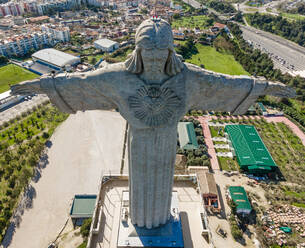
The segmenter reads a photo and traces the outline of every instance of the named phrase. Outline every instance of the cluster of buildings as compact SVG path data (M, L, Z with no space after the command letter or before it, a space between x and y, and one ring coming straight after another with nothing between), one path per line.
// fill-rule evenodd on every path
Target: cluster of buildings
M83 0L54 0L56 1L50 0L36 1L30 0L27 0L23 1L11 1L0 5L0 17L3 16L20 16L29 13L40 15L42 15L47 14L52 8L52 10L61 11L68 10L74 7L81 6L79 5L83 4Z
M5 39L0 39L0 55L8 57L15 56L23 56L32 51L38 50L43 48L55 46L54 45L59 42L70 42L70 31L68 27L57 26L48 24L40 26L41 30L37 29L34 29L33 32L29 32L21 34L13 34L9 37L3 38Z
M231 36L230 32L228 28L225 24L217 23L215 23L211 28L207 29L201 29L200 27L196 27L191 30L184 27L182 27L178 29L173 29L173 35L174 39L179 40L185 40L186 37L185 32L191 32L198 37L202 36L203 34L206 38L206 42L210 44L219 34L223 29L229 36Z

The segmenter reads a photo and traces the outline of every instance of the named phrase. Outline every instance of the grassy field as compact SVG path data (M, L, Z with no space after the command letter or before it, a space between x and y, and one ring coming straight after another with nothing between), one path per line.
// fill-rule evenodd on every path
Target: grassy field
M216 72L232 75L249 75L249 73L245 71L241 65L234 59L234 56L229 54L217 52L215 48L214 47L206 46L200 44L196 44L196 46L199 52L198 54L193 55L191 59L185 61L199 66L202 64L204 65L205 69L210 70Z
M34 79L40 76L13 64L9 64L2 67L0 67L0 93L4 92L8 90L9 90L9 84L13 85L23 81Z
M210 18L206 16L202 15L198 16L184 17L177 19L173 20L172 25L171 25L173 29L176 29L180 27L191 28L199 27L201 29L208 28L208 21Z
M304 15L296 14L285 13L281 13L281 16L291 19L296 20L304 20L305 18L305 16Z

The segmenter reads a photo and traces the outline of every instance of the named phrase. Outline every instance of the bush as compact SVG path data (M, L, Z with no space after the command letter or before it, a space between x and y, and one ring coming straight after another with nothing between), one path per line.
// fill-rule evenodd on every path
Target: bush
M43 136L44 139L48 139L49 138L49 134L47 132L43 132L42 138Z
M87 238L89 236L90 228L92 220L92 218L88 218L90 219L86 219L83 223L81 227L80 232L83 238Z
M236 240L240 240L242 238L243 234L242 230L239 227L237 223L234 215L232 214L231 213L229 220L231 229L231 233L234 239Z

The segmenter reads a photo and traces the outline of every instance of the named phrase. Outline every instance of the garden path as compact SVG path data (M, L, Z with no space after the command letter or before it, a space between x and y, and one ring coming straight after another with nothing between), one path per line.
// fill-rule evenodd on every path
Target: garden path
M219 164L218 161L214 147L211 135L210 130L208 126L208 121L212 120L213 119L209 116L201 116L197 118L199 120L202 127L206 145L207 145L208 149L208 153L210 156L211 167L213 170L220 170Z

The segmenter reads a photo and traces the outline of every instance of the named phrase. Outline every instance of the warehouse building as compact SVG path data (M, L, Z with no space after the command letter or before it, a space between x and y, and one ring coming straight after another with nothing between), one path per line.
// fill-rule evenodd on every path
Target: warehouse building
M98 49L99 49L105 52L112 52L119 48L119 43L108 39L99 39L101 40L96 40L94 43L95 48Z
M249 173L260 174L265 174L274 171L277 167L277 166L273 159L268 150L261 139L254 126L248 125L226 125L225 130L227 134L227 138L231 141L229 143L234 149L233 155L235 155L239 165L241 169L248 171Z
M178 125L178 132L179 138L180 148L184 150L193 150L198 149L198 143L196 138L196 134L194 128L194 126L192 122L179 122Z
M240 186L230 186L228 189L228 195L229 199L233 201L236 205L236 213L239 214L244 215L248 215L251 213L252 209L251 205L247 196L246 192L244 188Z
M77 57L57 50L55 49L49 48L47 49L43 49L34 53L32 56L33 61L35 62L31 69L43 73L41 74L45 74L54 70L57 72L63 71L67 71L71 70L71 68L81 62L80 57Z

